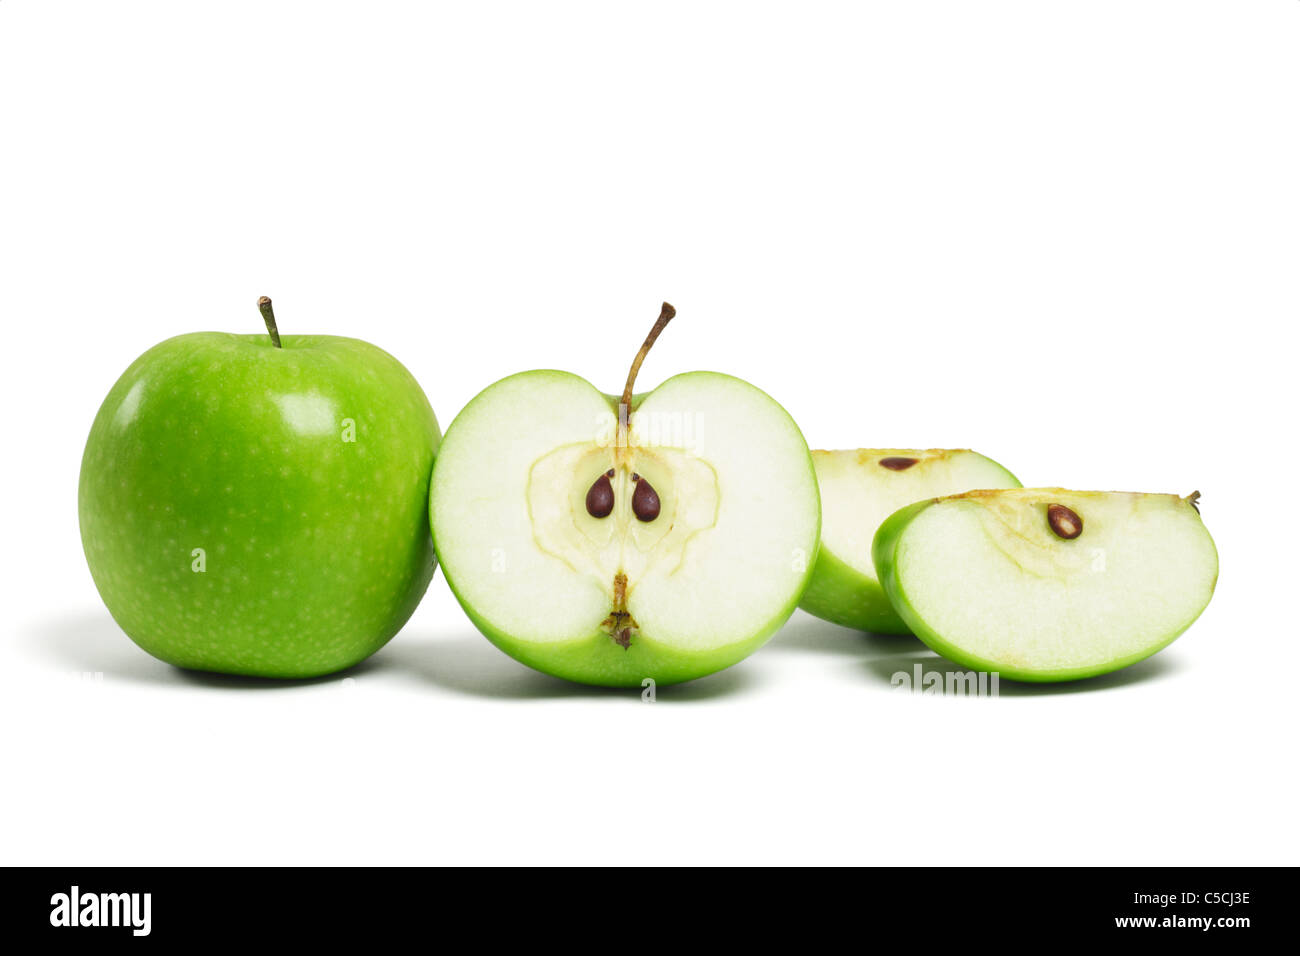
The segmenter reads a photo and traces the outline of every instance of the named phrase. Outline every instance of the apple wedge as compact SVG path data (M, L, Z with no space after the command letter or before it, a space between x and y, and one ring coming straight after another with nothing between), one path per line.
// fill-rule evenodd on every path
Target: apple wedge
M875 536L872 552L880 582L898 614L931 649L961 664L1023 681L1062 681L1103 674L1142 660L1166 646L1191 625L1210 602L1218 573L1217 551L1196 507L1198 496L1079 491L1048 488L972 492L914 503L889 516Z
M791 615L810 575L818 541L820 512L816 480L806 443L790 415L764 392L736 378L708 371L677 375L643 396L632 392L637 373L655 338L675 313L667 304L633 363L622 396L612 399L575 374L532 370L499 381L475 397L448 428L431 481L430 516L436 550L452 590L475 625L502 650L538 670L581 683L638 687L648 680L664 684L696 678L736 663L760 645Z
M909 634L908 626L893 609L877 579L871 551L874 534L883 521L901 507L920 500L977 489L1019 488L1021 483L1001 465L971 450L931 449L855 449L811 452L821 492L823 521L821 545L813 576L799 606L813 615L846 627L886 634Z

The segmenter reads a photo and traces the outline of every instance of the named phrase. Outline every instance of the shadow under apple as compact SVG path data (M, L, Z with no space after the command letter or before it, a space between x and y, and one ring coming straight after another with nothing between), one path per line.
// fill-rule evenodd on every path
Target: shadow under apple
M911 634L894 635L860 631L819 619L802 611L797 612L759 653L764 653L769 650L787 653L794 652L840 655L872 659L885 655L894 656L913 651L924 650L924 645Z
M511 700L583 698L606 698L641 703L643 691L638 687L608 688L575 683L539 672L513 659L476 632L456 636L405 640L400 635L372 659L385 669L402 670L445 690L472 696ZM756 683L756 675L741 662L721 672L681 684L656 687L656 703L711 700L749 689Z
M1045 683L1024 682L1000 677L998 688L998 697L1036 697L1099 692L1162 679L1180 671L1180 665L1174 657L1156 655L1120 670L1080 680ZM972 673L972 669L948 660L925 648L917 643L921 649L914 652L876 658L864 662L866 673L883 682L892 685L896 674L907 674L909 686L915 684L915 666L919 663L923 680L930 674L937 674L941 685L947 687L948 675L966 675ZM945 693L940 696L977 696Z
M30 629L26 636L37 655L53 665L73 673L101 674L116 681L155 685L195 685L219 689L273 690L309 686L336 681L374 671L377 667L373 657L345 670L314 678L284 679L224 674L183 669L154 658L134 643L106 612L89 612L45 621Z

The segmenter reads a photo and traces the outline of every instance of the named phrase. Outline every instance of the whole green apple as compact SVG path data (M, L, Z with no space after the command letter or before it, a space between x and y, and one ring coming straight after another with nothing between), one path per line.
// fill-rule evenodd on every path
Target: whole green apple
M79 483L79 517L84 550L97 589L117 623L145 651L179 667L267 677L314 677L354 665L384 645L410 617L430 582L435 565L427 514L429 478L440 439L438 424L420 385L398 361L372 344L344 337L277 334L268 298L260 301L270 336L198 332L163 341L136 360L117 381L97 414L84 452Z

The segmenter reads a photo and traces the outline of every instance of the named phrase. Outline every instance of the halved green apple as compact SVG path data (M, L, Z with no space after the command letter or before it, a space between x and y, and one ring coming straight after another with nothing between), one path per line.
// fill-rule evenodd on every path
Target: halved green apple
M872 540L882 521L902 506L924 499L976 489L1019 488L1021 483L1001 465L971 450L927 449L860 449L811 452L821 492L823 520L821 546L812 579L799 604L808 613L847 627L887 634L909 634L909 628L893 609L878 582L871 554Z
M1048 488L973 492L913 503L890 516L875 535L873 554L879 580L898 614L931 649L961 664L1025 681L1062 681L1106 673L1142 660L1172 642L1199 616L1211 599L1218 575L1217 551L1196 507L1197 492L1185 498L1174 495L1076 491Z
M538 670L583 683L634 687L649 679L664 684L697 678L735 663L757 648L791 615L811 572L819 537L820 511L816 479L805 440L787 412L764 392L732 376L709 372L678 374L647 394L634 397L633 386L641 361L674 312L668 304L634 361L622 396L612 399L578 376L558 371L525 371L494 384L474 398L447 430L432 477L430 511L435 547L454 593L475 625L502 650Z

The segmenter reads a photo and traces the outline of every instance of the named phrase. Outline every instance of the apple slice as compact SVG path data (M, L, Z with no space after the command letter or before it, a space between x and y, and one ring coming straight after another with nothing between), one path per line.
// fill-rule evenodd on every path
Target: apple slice
M990 459L969 450L928 449L860 449L811 452L821 491L823 519L821 546L814 573L799 607L825 620L856 629L890 634L909 634L909 628L896 613L879 585L871 553L872 540L880 523L902 506L927 498L978 489L1019 488L1020 484L1010 472Z
M431 482L430 514L436 551L452 590L475 625L501 649L536 669L581 683L639 687L647 678L665 684L699 677L739 661L766 640L791 614L811 572L819 536L820 510L815 474L804 438L788 413L765 393L739 379L709 371L677 375L645 395L634 396L633 386L641 361L674 312L667 304L634 362L622 396L612 399L575 374L535 370L505 378L476 396L447 429Z
M915 503L889 516L875 536L873 551L879 579L902 620L933 650L963 665L1026 681L1061 681L1107 673L1144 659L1170 643L1198 617L1210 601L1218 575L1217 551L1196 507L1197 492L1183 499L1176 495L1073 491L1050 488L972 492Z

